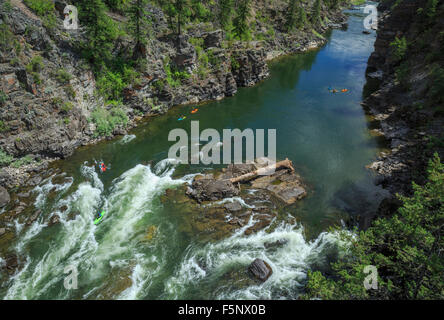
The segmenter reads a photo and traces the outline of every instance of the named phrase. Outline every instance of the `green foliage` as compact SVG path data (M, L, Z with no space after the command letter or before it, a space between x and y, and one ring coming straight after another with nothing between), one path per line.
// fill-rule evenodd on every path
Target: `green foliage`
M102 108L97 108L92 112L91 117L91 121L96 124L95 137L102 136L110 136L116 126L126 126L127 122L128 122L128 118L125 112L122 108L116 106L109 110Z
M104 0L105 4L111 9L115 11L122 12L123 12L128 8L130 0Z
M47 14L48 12L52 12L54 9L54 5L53 1L49 0L24 0L25 4L38 15L42 17L43 16Z
M308 23L306 14L305 10L301 4L298 5L299 1L297 0L289 0L289 1L286 18L286 28L288 32L292 31L296 28L298 29L302 29Z
M443 68L439 66L435 66L431 74L431 84L428 92L429 104L434 104L438 105L444 103L444 70Z
M72 75L65 70L66 69L60 68L62 69L58 69L55 75L56 80L62 84L66 84L67 83L72 79Z
M81 24L86 26L86 36L87 40L82 44L82 51L85 58L92 63L95 68L96 72L105 69L105 65L109 65L112 58L111 50L113 49L115 41L121 33L117 25L106 13L106 5L100 0L81 0L79 4L79 19Z
M166 75L166 80L168 84L172 87L176 87L180 86L183 80L188 79L189 79L191 75L185 71L180 71L171 66L172 65L168 62L164 64L164 68Z
M12 5L10 1L11 0L7 0L3 3L2 8L5 12L10 12L12 9Z
M56 24L56 20L54 2L50 0L24 0L25 4L32 10L40 17L42 18L44 26L50 29L54 28Z
M299 8L297 5L298 0L289 0L289 2L287 10L286 25L287 31L291 31L295 29L296 28L299 16L298 14Z
M0 121L0 132L3 133L1 132L5 132L9 131L10 128L1 120Z
M392 53L394 57L397 62L401 61L405 56L407 52L407 41L404 35L401 39L397 37L396 37L394 41L390 43L390 45L392 48Z
M212 15L211 11L203 4L207 1L197 0L191 0L192 19L197 22L205 22L210 21Z
M64 87L64 90L67 95L70 99L74 99L76 97L76 93L72 86L70 85L68 85Z
M404 0L396 0L391 7L391 10L394 10L397 6L398 8L398 5Z
M428 0L426 7L425 13L429 19L434 19L436 15L437 11L438 4L439 0Z
M221 25L223 29L227 31L231 30L232 25L231 22L234 10L234 0L220 0L219 3L219 20Z
M3 106L5 103L7 101L8 97L3 91L0 91L0 106Z
M44 66L43 59L41 56L34 56L31 60L27 65L26 67L26 71L30 73L33 72L41 72Z
M0 167L7 166L12 163L13 159L13 157L5 152L4 150L0 148Z
M131 84L139 82L140 76L132 67L124 66L122 71L116 71L114 72L110 71L102 72L98 78L97 77L96 86L99 94L107 100L121 100L123 89Z
M191 5L189 0L175 0L171 1L161 1L161 6L164 12L168 18L168 23L171 29L176 31L178 35L182 35L182 28L192 15Z
M11 49L13 44L14 36L10 29L8 25L4 23L1 23L0 26L0 48L3 52L4 51Z
M409 79L410 69L409 63L406 61L402 63L397 67L395 69L395 76L397 81L399 81L399 82L404 89L408 90L410 87L408 80Z
M41 84L41 81L39 73L41 72L44 66L43 59L41 56L34 56L31 60L26 66L26 71L32 75L33 79L33 81L37 84Z
M62 112L67 113L73 109L73 103L72 103L68 101L66 102L64 102L60 108Z
M101 96L102 96L106 99L119 99L124 88L125 88L125 84L120 74L109 71L107 71L98 78L96 82L97 89Z
M441 251L444 244L444 238L442 237L444 216L444 166L436 153L429 163L427 183L423 186L412 183L414 193L411 197L399 196L403 204L395 215L389 218L378 218L369 229L360 232L356 238L349 238L349 253L347 257L333 264L333 277L328 279L318 272L309 272L305 298L338 299L364 299L368 298L387 299L442 299L444 295L444 283L442 279L442 270L444 270L444 262ZM367 275L363 271L366 265L372 265L378 268L378 290L364 290L363 281Z
M139 47L141 45L146 45L148 36L148 29L151 22L150 18L150 14L147 9L148 0L134 0L127 10L129 18L129 22L127 25L130 35L132 35L136 42L135 50L140 50Z
M233 55L231 57L231 69L235 71L240 69L240 64L237 58Z
M239 5L237 9L237 15L233 21L233 27L234 27L233 31L237 39L244 41L248 41L252 39L251 32L248 23L248 19L250 18L251 0L240 0Z
M25 165L29 164L33 162L33 159L28 155L25 156L11 163L11 165L12 167L19 168Z
M315 24L320 24L321 22L321 17L320 13L321 7L321 0L315 0L314 7L314 13L312 17L312 23Z

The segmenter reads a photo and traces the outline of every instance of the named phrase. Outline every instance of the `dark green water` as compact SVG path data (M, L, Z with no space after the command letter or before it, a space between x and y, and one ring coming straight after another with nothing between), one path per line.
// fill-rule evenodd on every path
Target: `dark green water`
M377 204L381 191L375 187L365 166L376 158L379 147L368 131L366 118L361 106L366 64L373 47L374 35L363 35L362 15L350 16L348 31L335 30L330 33L328 44L319 50L281 59L272 64L270 78L254 87L240 89L236 96L200 106L197 115L188 112L196 106L172 108L166 115L154 118L131 132L136 137L125 144L119 139L80 149L72 157L58 165L69 178L63 183L47 180L34 191L37 196L36 206L42 208L44 213L36 224L30 227L19 224L17 240L13 245L24 261L25 268L11 279L0 279L0 298L97 299L251 298L296 298L301 291L307 270L313 266L324 263L330 249L337 241L335 234L322 232L332 225L339 225L344 217L373 210ZM203 243L194 235L179 228L184 218L172 202L162 203L160 197L166 189L178 186L189 180L184 175L202 172L210 166L174 166L166 160L172 142L168 142L168 132L175 128L185 128L189 133L191 120L199 120L200 130L215 128L221 133L226 128L277 129L277 159L290 158L309 188L309 197L285 211L299 222L295 225L281 224L273 230L263 231L247 237L240 232L215 242ZM252 281L244 272L249 263L257 257L267 259L274 270L272 277L262 285ZM76 265L79 271L79 289L66 290L63 285L64 269L67 265ZM102 208L107 212L104 222L97 227L91 224L95 212ZM286 245L273 251L267 250L263 243L285 239ZM93 160L102 160L112 167L106 173L100 174ZM62 224L49 227L46 223L54 212L61 216ZM349 92L332 94L327 90L330 86L337 89L347 88ZM151 227L156 230L152 239L145 239ZM181 114L188 115L185 121L176 121Z

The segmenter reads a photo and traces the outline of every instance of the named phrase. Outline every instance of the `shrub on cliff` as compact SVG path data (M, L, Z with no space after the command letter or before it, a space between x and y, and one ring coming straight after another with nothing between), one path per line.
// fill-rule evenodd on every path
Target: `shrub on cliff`
M429 163L428 174L428 181L423 187L413 183L414 194L410 197L398 196L403 204L396 214L389 218L379 218L367 231L361 231L356 239L349 238L349 253L347 258L332 264L333 272L332 277L326 278L318 271L308 273L308 281L304 298L339 299L365 299L369 298L390 299L442 299L444 295L444 283L442 279L442 272L444 265L441 252L444 244L444 165L436 153ZM363 284L364 280L367 276L364 272L364 268L369 265L374 265L378 271L378 289L366 290Z
M251 0L241 0L237 9L237 15L233 21L234 33L237 39L246 41L251 40L252 36L251 37L251 32L248 24L248 20L250 17L250 12Z
M95 109L92 113L90 119L96 126L96 130L94 135L95 137L104 136L110 136L115 128L118 126L126 126L127 122L128 122L128 118L124 110L118 106L116 106L109 110L100 107Z
M12 156L8 154L0 148L0 167L7 166L13 161L13 157Z
M51 29L55 26L56 22L56 20L54 2L50 0L24 0L25 4L40 17L41 17L43 21L43 25L48 28Z
M394 57L396 62L398 62L402 60L405 56L407 52L407 41L405 37L400 38L396 37L394 41L390 43L391 49L392 47L392 53Z

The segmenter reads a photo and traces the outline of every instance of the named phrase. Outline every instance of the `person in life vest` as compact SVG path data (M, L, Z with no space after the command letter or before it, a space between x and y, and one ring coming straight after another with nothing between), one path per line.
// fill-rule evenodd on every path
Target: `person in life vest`
M104 163L102 161L99 165L101 171L104 172L105 172L107 168L106 167Z

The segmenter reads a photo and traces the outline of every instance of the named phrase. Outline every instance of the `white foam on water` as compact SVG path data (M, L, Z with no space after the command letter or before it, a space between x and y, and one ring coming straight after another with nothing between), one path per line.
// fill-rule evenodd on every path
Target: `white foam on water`
M118 142L121 144L126 144L128 143L136 138L136 135L132 134L128 135L123 136L123 138Z
M229 286L217 286L212 291L214 296L205 298L226 299L267 299L296 298L303 285L310 262L318 256L325 246L337 244L340 240L336 234L328 233L322 233L316 240L307 242L304 238L302 227L287 225L281 225L271 232L264 230L249 236L244 236L241 231L228 238L217 243L210 243L201 248L190 247L180 267L173 277L169 279L166 285L166 293L168 298L179 299L186 295L187 288L194 285L198 287L208 279L218 280L231 271L236 270L246 270L251 262L256 258L260 258L267 262L273 268L273 273L266 282L234 289ZM265 244L276 242L282 242L271 249L267 249Z
M31 191L38 194L37 195L34 205L37 208L41 208L45 205L49 192L54 192L58 193L58 197L62 196L65 191L69 189L72 184L74 180L72 178L62 184L53 184L52 179L56 176L54 175L44 180L46 181L36 187Z
M203 207L208 207L216 205L219 205L227 203L232 203L236 202L240 203L242 207L251 209L255 208L255 206L247 204L241 197L236 196L236 197L225 198L225 199L215 202L211 204L203 205Z
M69 196L69 200L73 206L80 213L72 220L67 221L66 218L68 211L61 215L60 221L62 226L62 230L43 257L36 261L32 261L28 256L28 261L24 268L13 278L5 299L33 299L38 298L45 294L54 284L60 281L65 277L64 272L64 268L71 265L77 265L88 261L88 257L97 249L97 243L94 236L95 227L91 222L91 217L96 209L100 201L101 190L91 186L88 182L79 184L77 191L73 194ZM38 234L45 225L40 223L34 223L19 240L16 247L18 252L24 253L27 246L31 238Z

